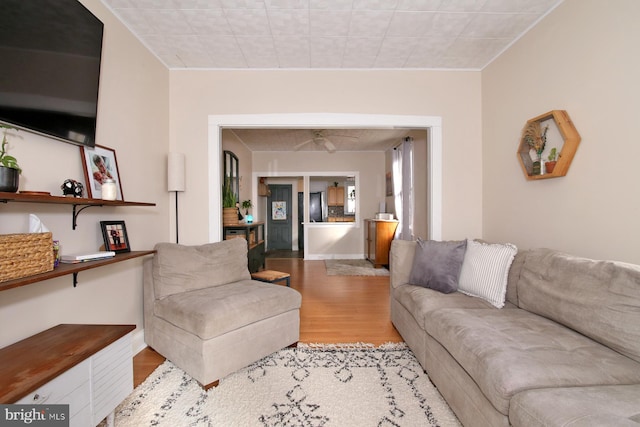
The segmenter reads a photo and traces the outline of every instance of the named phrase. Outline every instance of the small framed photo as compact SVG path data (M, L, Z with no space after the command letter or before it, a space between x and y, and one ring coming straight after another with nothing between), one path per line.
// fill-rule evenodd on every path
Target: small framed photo
M102 193L101 189L104 179L111 178L116 182L116 187L117 191L116 200L124 201L121 182L117 163L115 150L104 146L96 145L93 148L80 146L83 167L88 198L102 199Z
M124 220L123 221L101 221L100 223L106 251L112 251L119 253L130 252L131 250Z

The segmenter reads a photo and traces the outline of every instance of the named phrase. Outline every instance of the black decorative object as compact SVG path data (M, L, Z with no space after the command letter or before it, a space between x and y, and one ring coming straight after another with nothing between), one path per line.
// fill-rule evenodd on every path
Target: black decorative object
M74 197L81 198L83 195L84 188L82 183L72 179L66 179L60 188L63 190L63 195L67 197Z

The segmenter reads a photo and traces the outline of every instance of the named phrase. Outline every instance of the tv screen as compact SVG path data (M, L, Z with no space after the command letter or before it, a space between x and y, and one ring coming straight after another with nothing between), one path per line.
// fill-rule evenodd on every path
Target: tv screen
M89 146L95 145L98 94L103 30L103 24L77 0L2 0L2 10L0 17L0 121L24 129L56 138L71 143Z

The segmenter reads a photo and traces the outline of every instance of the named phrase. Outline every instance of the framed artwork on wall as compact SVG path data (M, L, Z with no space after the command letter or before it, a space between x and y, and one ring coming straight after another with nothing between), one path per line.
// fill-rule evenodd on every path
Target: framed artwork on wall
M287 214L286 201L276 201L272 202L272 219L275 220L286 220L287 218Z

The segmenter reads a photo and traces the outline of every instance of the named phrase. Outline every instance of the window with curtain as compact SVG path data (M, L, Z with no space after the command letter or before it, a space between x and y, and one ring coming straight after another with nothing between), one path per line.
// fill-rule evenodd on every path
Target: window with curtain
M394 193L394 202L396 215L399 221L395 237L404 240L413 240L413 213L414 209L413 204L413 167L414 163L413 158L413 138L407 136L401 144L394 148L393 155L392 174Z

